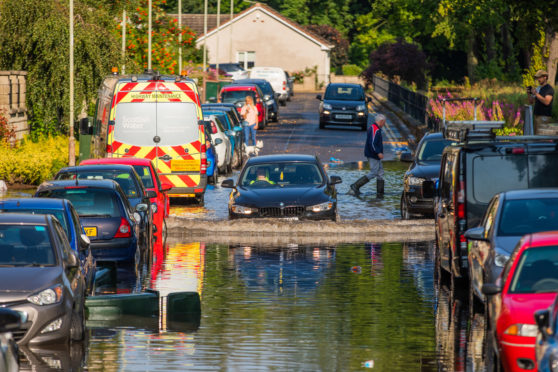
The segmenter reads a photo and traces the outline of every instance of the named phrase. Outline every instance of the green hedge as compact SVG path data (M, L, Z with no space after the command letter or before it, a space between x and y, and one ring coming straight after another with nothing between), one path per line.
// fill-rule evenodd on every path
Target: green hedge
M25 140L14 147L4 142L0 144L0 179L5 181L9 184L19 183L24 184L37 185L46 180L51 179L58 170L63 167L68 165L68 137L57 136L55 137L43 138L36 141ZM78 146L76 141L76 154L79 154Z
M363 69L358 66L353 64L349 64L347 65L343 65L342 67L342 71L343 75L348 76L359 76Z

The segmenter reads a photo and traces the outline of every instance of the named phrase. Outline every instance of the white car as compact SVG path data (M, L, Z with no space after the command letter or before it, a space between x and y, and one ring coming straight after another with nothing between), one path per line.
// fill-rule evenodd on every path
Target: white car
M220 119L214 115L206 115L204 118L206 129L216 154L218 174L227 174L232 172L232 148L230 140L225 132L226 129Z
M285 72L284 70L278 67L253 67L250 71L250 79L265 79L272 85L273 89L278 96L278 101L281 106L285 106L289 96L287 84L288 84Z
M236 63L219 63L219 73L225 76L234 80L244 79L248 78L248 72L242 68L240 64ZM215 69L217 65L212 64L208 67Z

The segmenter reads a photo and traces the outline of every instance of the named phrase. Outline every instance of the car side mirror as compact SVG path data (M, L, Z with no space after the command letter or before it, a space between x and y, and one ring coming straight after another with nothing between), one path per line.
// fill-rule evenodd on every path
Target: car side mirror
M89 117L86 117L79 120L79 131L80 135L91 135L92 133L92 129L93 129L90 125L90 121Z
M414 154L410 151L402 151L399 157L400 161L405 162L412 162L414 158L413 155Z
M84 251L87 250L90 246L90 240L87 235L83 234L80 234L80 250Z
M155 191L151 190L147 190L146 193L146 197L150 199L155 198L157 198L157 193Z
M264 99L265 101L269 101L271 98L271 96L269 95L264 95Z
M72 251L70 251L67 260L67 267L73 268L79 266L79 260L76 252Z
M501 292L502 291L502 287L499 285L492 283L487 283L483 285L481 290L483 294L487 295L488 296L492 296L497 294Z
M322 98L322 97L319 93L316 97L316 99L320 100L321 102Z
M146 212L148 210L149 206L147 204L143 203L140 203L136 205L135 210L138 212Z
M214 141L214 145L218 145L224 142L223 141L221 138L216 138Z
M427 181L423 181L422 186L423 197L426 198L433 198L435 193L435 186L434 182L430 180L425 180Z
M221 187L226 188L234 188L234 180L232 179L226 179L221 183Z
M550 313L548 309L541 309L543 310L539 310L534 313L534 318L540 332L544 340L549 334L549 325Z
M160 189L161 192L165 192L169 191L174 187L171 184L167 183L162 183Z
M485 231L484 227L480 226L479 227L475 227L468 230L464 233L465 238L472 240L477 240L486 241L485 235Z
M342 181L341 177L333 175L331 176L330 177L330 184L332 184L333 185L342 183Z

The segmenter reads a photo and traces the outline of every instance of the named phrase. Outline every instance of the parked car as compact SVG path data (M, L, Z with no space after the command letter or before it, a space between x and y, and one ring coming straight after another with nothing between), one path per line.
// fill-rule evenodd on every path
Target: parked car
M286 71L285 71L287 86L288 96L287 101L291 101L291 97L294 96L294 78L290 76L288 72Z
M227 136L231 144L232 157L231 164L232 168L238 168L242 166L242 159L243 131L240 122L236 126L233 118L231 117L231 113L220 109L203 109L204 116L211 115L217 117L223 125L225 130L224 132Z
M241 172L236 185L232 179L224 180L220 186L227 188L232 188L229 204L229 215L230 219L241 218L267 217L297 219L310 219L314 220L325 219L336 220L337 212L337 193L334 185L341 183L341 179L336 176L328 177L322 165L317 157L309 155L282 154L253 157L248 160Z
M136 205L135 210L130 204L119 184L112 180L67 180L49 181L42 183L38 188L35 197L61 198L70 200L78 213L85 231L91 242L92 252L97 261L119 261L130 262L137 266L143 257L145 257L150 253L147 246L141 245L139 241L140 231L139 222L141 218L138 212L145 211L149 208L148 204L142 203Z
M205 134L206 138L206 143L207 165L207 170L208 184L215 185L218 175L218 170L216 165L217 161L217 155L212 145L211 141L211 137L206 130Z
M445 147L442 157L439 179L434 198L435 231L437 243L437 259L440 269L454 276L454 284L469 276L467 239L464 234L470 228L479 225L491 199L495 194L509 190L546 187L558 187L558 173L554 171L558 165L558 157L555 150L558 143L556 138L540 136L495 137L492 132L478 129L473 125L455 124L445 132L458 143ZM433 190L432 182L425 181L422 186Z
M216 110L226 112L229 114L229 118L232 120L234 128L238 127L242 128L242 122L243 120L240 115L235 105L231 103L207 103L202 105L202 110L206 111L207 110L211 110L215 111ZM242 131L239 132L242 133Z
M263 94L257 85L249 84L251 85L240 85L232 84L222 88L219 95L220 98L220 102L227 103L233 103L236 107L239 114L245 103L246 96L251 96L255 105L258 110L258 129L264 129L267 124L267 108L263 101Z
M278 95L279 104L284 107L289 96L287 85L287 80L285 72L282 68L276 67L261 67L253 67L249 72L249 79L265 79L272 85L273 89Z
M400 206L401 218L405 220L417 216L429 216L433 215L433 197L424 197L422 185L424 181L437 181L439 175L440 165L443 149L454 142L443 138L443 134L439 132L425 134L417 146L412 162L409 167L404 176L403 183L403 189L401 197Z
M497 194L492 198L479 226L468 230L464 235L470 242L468 249L469 278L471 294L471 301L478 299L484 304L485 298L481 291L483 283L493 283L499 276L504 266L521 237L527 234L558 229L558 189L528 189L524 190L510 191Z
M85 280L79 267L80 262L75 252L71 249L63 228L58 220L52 215L40 215L9 213L2 213L0 217L0 308L5 307L28 315L27 320L19 329L13 331L13 335L18 344L64 342L84 339L84 318Z
M24 313L5 308L0 307L0 371L11 372L17 372L19 369L19 365L18 346L13 337L12 332L20 328L22 323L27 322L27 317Z
M234 153L234 149L231 144L229 137L227 136L225 127L221 121L220 118L215 115L208 114L204 114L204 120L206 124L206 131L211 135L212 145L217 154L217 167L220 174L228 174L232 172L232 158Z
M87 294L93 294L96 269L96 262L91 251L89 238L86 236L78 215L75 209L69 201L64 199L28 198L21 198L17 199L10 199L0 200L0 213L20 213L43 214L50 214L55 216L63 227L65 233L71 248L78 256L83 277L85 278Z
M146 191L142 181L132 165L108 163L99 164L83 165L63 168L54 176L54 180L76 180L74 179L100 180L107 179L116 181L120 186L127 198L133 208L142 203L151 205L150 199L157 197L156 191ZM140 235L139 234L140 245L146 246L148 250L152 250L153 230L153 216L152 209L148 208L147 210L138 212L141 217L139 221Z
M368 114L367 104L370 102L370 98L366 96L363 88L360 84L330 83L326 88L324 96L318 95L316 98L321 101L319 107L319 128L322 129L327 125L358 126L364 131L367 130Z
M278 95L274 91L271 85L267 80L261 79L244 79L240 80L236 80L233 84L254 84L258 86L261 90L263 94L263 99L267 107L268 119L270 121L278 122L279 104L278 106L277 99Z
M558 296L556 296L554 301L550 307L541 309L536 311L534 316L538 329L535 345L535 353L538 371L543 372L555 372L558 368Z
M234 79L232 80L244 79L248 77L248 71L244 70L239 63L219 63L219 74L229 78ZM216 64L211 64L208 66L212 69L216 69Z
M489 331L494 343L495 359L500 362L505 371L523 371L536 369L535 349L535 341L537 333L534 316L535 311L546 308L554 301L558 288L558 231L531 234L525 235L520 241L510 257L496 283L485 283L482 288L483 293L488 296L488 311Z
M112 158L90 159L82 161L80 165L87 165L118 164L131 165L139 176L146 191L146 195L150 197L151 210L153 217L153 224L154 235L159 239L163 239L164 219L169 216L170 204L170 200L168 193L172 187L171 183L161 182L155 165L151 160L144 158L126 157L124 158ZM159 161L156 158L155 162Z

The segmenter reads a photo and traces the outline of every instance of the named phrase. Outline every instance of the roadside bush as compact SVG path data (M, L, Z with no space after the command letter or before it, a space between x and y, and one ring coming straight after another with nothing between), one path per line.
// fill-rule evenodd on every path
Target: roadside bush
M3 112L0 112L0 141L4 142L8 142L12 141L15 137L15 133L13 128L9 125L8 121Z
M18 183L25 184L37 185L46 180L51 179L56 172L61 168L68 165L68 138L63 136L56 136L54 137L43 138L35 141L26 140L15 146L11 146L4 142L0 144L0 178L10 184L14 184ZM79 153L77 142L76 144L76 153Z
M343 75L348 76L357 76L361 74L362 70L363 69L358 66L353 64L342 65L342 71Z

